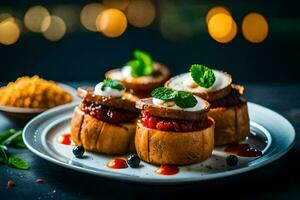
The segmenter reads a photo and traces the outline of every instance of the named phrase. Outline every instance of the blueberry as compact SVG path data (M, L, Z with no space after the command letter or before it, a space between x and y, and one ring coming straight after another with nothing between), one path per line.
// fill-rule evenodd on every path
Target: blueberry
M127 161L128 165L132 168L138 168L140 163L140 158L135 154L130 154L128 157Z
M79 158L82 158L85 151L85 149L81 146L75 146L73 149L73 155L74 153L75 157Z
M234 155L229 155L226 159L226 163L230 166L232 167L237 165L238 161L238 157Z

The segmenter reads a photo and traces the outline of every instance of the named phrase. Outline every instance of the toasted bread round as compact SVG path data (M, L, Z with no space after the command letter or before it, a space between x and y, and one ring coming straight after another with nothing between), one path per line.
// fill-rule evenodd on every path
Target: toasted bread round
M115 155L120 155L135 151L134 150L134 140L136 125L136 123L112 124L99 120L89 115L83 113L77 106L74 111L73 117L71 121L71 138L75 145L82 146L89 151L100 153Z
M158 117L173 119L186 120L194 121L198 121L206 118L210 106L208 102L204 100L202 101L205 103L205 107L201 110L197 111L187 111L180 109L174 109L160 106L153 104L152 99L154 98L145 98L147 99L142 99L136 102L136 107L142 110L147 110L152 115Z
M136 150L140 158L146 162L153 164L160 165L186 165L203 161L211 156L214 146L214 123L209 127L205 129L197 131L189 132L169 132L152 129L145 127L140 123L138 123L136 131L135 142ZM210 120L214 120L210 118Z
M211 117L215 120L215 145L225 145L242 141L249 135L250 131L249 117L248 114L247 103L244 104L240 106L231 107L227 107L211 108L208 114Z
M144 76L135 78L133 77L123 77L121 69L114 69L109 71L105 73L105 78L110 78L114 80L119 81L128 89L131 89L137 91L142 91L151 90L155 88L163 85L165 81L169 78L170 74L170 70L165 66L160 63L156 62L154 62L154 74L150 76Z
M122 109L131 111L135 112L139 112L139 110L135 107L135 103L137 99L126 92L121 98L109 96L109 97L97 95L92 92L91 93L91 89L85 88L78 88L78 90L77 91L79 96L83 97L85 102L89 102L98 103L98 104L112 107Z
M231 75L225 72L214 70L215 73L221 73L225 81L221 83L216 82L219 80L216 80L215 84L219 86L220 88L213 86L211 87L213 88L204 89L197 85L194 86L196 87L190 87L184 84L184 81L189 78L190 78L190 73L186 73L178 75L168 80L165 84L165 86L174 90L180 90L190 92L195 95L205 99L209 101L213 101L224 97L228 95L230 92L232 88L231 83L232 85L232 79ZM218 85L220 84L221 86Z

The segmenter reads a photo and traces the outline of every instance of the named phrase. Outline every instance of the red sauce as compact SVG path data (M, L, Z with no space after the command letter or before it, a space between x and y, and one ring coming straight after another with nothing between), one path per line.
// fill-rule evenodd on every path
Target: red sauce
M67 134L60 135L58 139L58 142L61 144L67 145L71 145L71 136L68 132Z
M198 121L194 121L180 120L170 119L152 116L147 110L143 110L142 113L141 123L146 127L148 128L155 129L163 131L185 132L189 132L198 130L202 130L211 126L213 122L211 120L207 119Z
M161 175L174 175L178 173L179 172L179 168L177 166L167 165L161 165L157 170L156 168L155 172Z
M114 158L107 163L107 167L115 169L120 169L127 168L127 164L125 160L123 159L118 158Z
M242 143L243 144L238 144L238 143L236 144L232 144L226 147L224 150L226 152L235 154L239 156L248 157L255 157L262 156L262 152L260 150L253 148L248 144Z

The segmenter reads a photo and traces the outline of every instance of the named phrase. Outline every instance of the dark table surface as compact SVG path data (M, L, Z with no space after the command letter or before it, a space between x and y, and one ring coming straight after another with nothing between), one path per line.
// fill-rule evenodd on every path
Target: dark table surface
M296 144L285 156L274 162L256 170L239 175L211 181L183 185L171 186L158 186L144 185L117 181L85 174L58 166L40 158L35 155L28 150L13 150L28 161L31 167L30 170L25 171L14 169L4 165L0 165L0 199L97 199L111 198L126 199L146 198L145 197L170 199L170 197L199 199L205 196L213 197L222 195L223 197L234 198L255 199L259 198L264 199L300 199L300 161L300 138L296 134ZM293 125L297 134L300 130L300 84L246 84L247 91L245 95L249 101L257 103L272 109L286 117ZM23 128L17 124L13 124L0 115L0 132L11 128ZM17 185L9 189L6 185L8 180L13 180ZM34 182L39 178L44 179L44 184L38 184ZM71 83L75 87L82 85L86 85L86 83Z

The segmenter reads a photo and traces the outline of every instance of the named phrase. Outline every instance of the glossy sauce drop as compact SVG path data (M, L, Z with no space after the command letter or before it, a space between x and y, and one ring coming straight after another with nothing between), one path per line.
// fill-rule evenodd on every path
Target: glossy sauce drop
M179 168L177 166L167 165L161 165L157 170L156 168L155 172L161 175L174 175L178 173L179 172Z
M242 144L232 144L226 147L224 150L226 152L235 154L239 156L246 157L255 157L262 156L262 152L260 150L253 148L248 144L244 144L246 143Z
M118 158L114 158L107 163L107 167L115 169L120 169L127 168L127 164L125 160L123 159Z
M58 139L58 142L61 144L67 145L71 145L71 135L67 133L67 134L60 135Z

